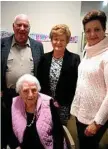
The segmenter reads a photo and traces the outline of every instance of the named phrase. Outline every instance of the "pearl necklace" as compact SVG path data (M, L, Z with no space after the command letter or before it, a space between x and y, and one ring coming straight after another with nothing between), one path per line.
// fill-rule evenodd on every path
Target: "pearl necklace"
M33 125L35 118L35 112L32 120L30 124L27 124L27 127L31 127ZM27 116L26 117L27 119Z

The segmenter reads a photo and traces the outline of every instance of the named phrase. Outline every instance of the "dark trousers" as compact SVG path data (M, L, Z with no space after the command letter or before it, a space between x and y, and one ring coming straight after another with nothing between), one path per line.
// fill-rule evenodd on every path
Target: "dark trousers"
M16 89L6 89L3 94L3 101L6 107L10 109L11 108L12 102L13 97L19 96L18 95L15 90Z
M108 120L105 124L105 125L102 126L96 134L97 135L91 136L86 136L84 133L85 130L88 125L87 125L80 123L76 118L76 123L78 135L80 149L99 149L99 143L108 126Z
M9 118L8 120L8 114L7 116L8 113L6 108L4 104L1 102L1 149L5 148L8 142L8 133L9 135L8 131L9 133L8 128L8 124L9 120L8 122Z
M7 90L3 92L3 97L1 99L1 148L5 148L7 145L8 143L9 145L9 141L12 130L11 117L11 112L12 98L18 95L15 91L14 89L5 89Z

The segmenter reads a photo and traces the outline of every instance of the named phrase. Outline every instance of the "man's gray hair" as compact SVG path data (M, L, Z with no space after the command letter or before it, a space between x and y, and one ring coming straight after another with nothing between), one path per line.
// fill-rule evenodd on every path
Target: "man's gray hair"
M19 93L22 86L25 81L26 83L26 81L31 83L35 83L38 90L39 92L41 89L41 87L39 82L37 78L36 77L29 74L25 74L23 75L17 80L16 85L16 92Z
M15 25L17 21L20 17L20 20L22 18L28 21L28 22L30 26L30 21L28 16L25 14L18 14L19 15L15 16L13 24L14 23Z

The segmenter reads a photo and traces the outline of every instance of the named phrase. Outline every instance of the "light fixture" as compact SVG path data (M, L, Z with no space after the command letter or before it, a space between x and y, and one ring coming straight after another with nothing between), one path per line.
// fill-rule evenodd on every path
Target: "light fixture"
M108 0L104 0L103 3L103 5L104 7L108 5Z

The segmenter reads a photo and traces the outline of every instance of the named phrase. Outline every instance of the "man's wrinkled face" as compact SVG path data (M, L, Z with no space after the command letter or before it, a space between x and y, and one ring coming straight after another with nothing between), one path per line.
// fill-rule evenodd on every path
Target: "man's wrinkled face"
M13 24L13 28L15 36L15 39L18 44L23 45L25 44L28 39L28 35L30 30L30 26L29 22L26 18L20 17L16 19L16 20Z

